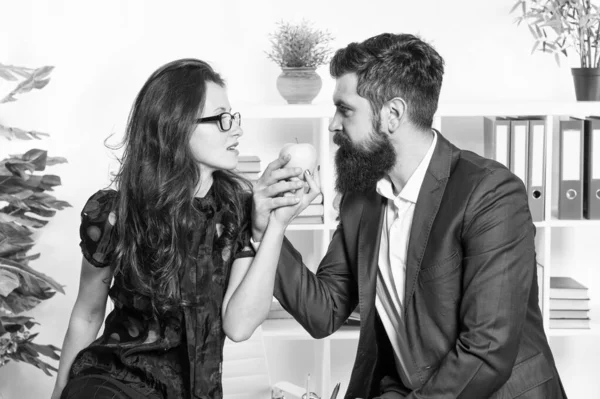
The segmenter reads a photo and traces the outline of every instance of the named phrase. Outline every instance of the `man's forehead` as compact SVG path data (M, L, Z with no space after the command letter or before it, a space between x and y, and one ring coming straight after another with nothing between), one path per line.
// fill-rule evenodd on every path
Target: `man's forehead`
M358 95L357 92L357 85L358 81L357 77L355 73L348 73L343 75L336 79L336 83L333 96L334 102L338 100L349 100Z

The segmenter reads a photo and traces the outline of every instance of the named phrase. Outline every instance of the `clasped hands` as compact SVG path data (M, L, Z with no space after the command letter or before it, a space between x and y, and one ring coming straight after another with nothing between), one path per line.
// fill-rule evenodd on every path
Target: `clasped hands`
M263 235L269 223L279 223L285 227L313 201L321 193L319 170L310 171L295 167L285 167L290 160L290 155L283 155L269 164L254 186L253 191L252 220L252 234L254 241L258 242L262 240Z

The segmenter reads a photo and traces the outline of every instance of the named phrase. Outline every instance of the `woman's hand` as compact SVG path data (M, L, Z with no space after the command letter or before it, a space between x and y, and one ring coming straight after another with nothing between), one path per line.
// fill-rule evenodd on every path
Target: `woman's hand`
M294 196L283 195L286 193L295 191L303 186L302 181L298 178L302 173L301 168L289 168L285 166L290 161L290 155L283 157L282 156L271 162L253 187L252 226L252 234L255 241L261 241L270 219L271 212L279 207L292 206L297 204L294 200Z
M314 177L307 169L304 173L308 187L308 191L305 189L299 189L293 194L288 193L286 196L295 196L300 200L295 205L283 206L272 211L269 218L269 224L276 223L285 229L293 219L301 213L320 193L320 181L318 167Z

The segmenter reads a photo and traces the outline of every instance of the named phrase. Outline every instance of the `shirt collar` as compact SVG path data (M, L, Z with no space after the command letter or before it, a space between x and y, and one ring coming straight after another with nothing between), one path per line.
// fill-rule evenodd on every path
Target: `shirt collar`
M399 194L396 197L393 192L392 182L387 175L377 182L376 190L383 197L393 200L397 198L401 198L412 203L416 203L418 196L421 187L435 148L437 141L437 133L432 130L434 135L433 142L417 168L413 173Z

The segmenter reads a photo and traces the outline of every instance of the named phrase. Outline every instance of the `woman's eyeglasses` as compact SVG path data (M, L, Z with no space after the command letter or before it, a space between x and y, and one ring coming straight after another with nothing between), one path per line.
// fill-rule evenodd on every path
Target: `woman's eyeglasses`
M219 125L220 130L224 132L229 131L232 127L234 121L241 127L241 114L238 112L232 114L228 112L224 112L218 115L196 119L196 123L200 123L211 122L217 121Z

